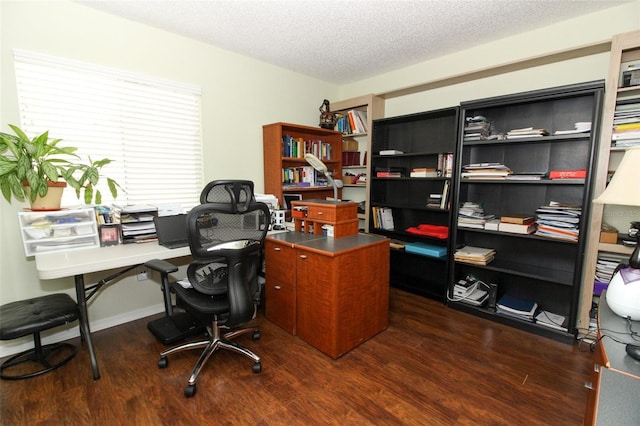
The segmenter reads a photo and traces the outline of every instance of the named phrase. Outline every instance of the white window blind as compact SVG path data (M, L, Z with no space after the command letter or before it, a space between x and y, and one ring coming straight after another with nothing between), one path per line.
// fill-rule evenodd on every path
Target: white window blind
M99 185L102 196L102 204L108 205L113 202L104 175L114 179L126 190L119 190L116 204L143 204L178 203L188 209L198 204L200 192L203 186L200 97L201 91L198 87L93 65L14 49L14 54L21 124L22 129L31 137L48 130L50 137L62 139L61 146L76 146L83 163L90 156L93 161L108 158L114 161L103 168ZM75 205L82 203L71 189L66 189L62 205Z

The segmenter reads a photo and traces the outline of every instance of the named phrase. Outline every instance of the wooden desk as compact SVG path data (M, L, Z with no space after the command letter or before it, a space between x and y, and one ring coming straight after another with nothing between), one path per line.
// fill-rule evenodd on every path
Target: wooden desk
M290 333L296 335L332 358L337 358L386 328L388 324L389 298L389 240L378 236L359 234L338 238L328 237L293 231L267 237L265 245L266 273L265 316Z
M630 333L629 324L633 332L640 332L640 321L633 321L629 322L611 311L606 302L606 290L600 297L600 302L598 306L598 343L596 347L594 370L591 377L591 390L588 398L586 412L584 420L584 425L632 425L636 426L640 424L640 361L635 360L627 355L625 349L626 343L640 344L640 340L634 340Z
M105 284L126 272L149 260L156 259L167 259L190 256L190 251L189 247L169 249L159 245L155 242L137 244L129 244L105 247L100 247L78 250L58 252L49 252L37 254L35 258L39 279L53 279L74 276L77 300L80 312L80 328L89 350L94 380L100 379L99 369L92 341L86 302ZM124 268L123 270L104 279L97 283L85 287L84 274L118 268Z

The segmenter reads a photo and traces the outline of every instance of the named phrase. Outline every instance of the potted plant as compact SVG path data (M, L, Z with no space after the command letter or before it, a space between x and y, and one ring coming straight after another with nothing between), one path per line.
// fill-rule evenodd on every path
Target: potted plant
M0 189L5 199L10 203L13 198L22 201L28 198L34 210L52 210L59 209L63 189L68 185L74 189L78 198L82 197L86 204L102 202L101 192L95 188L99 181L101 168L112 161L106 158L95 162L89 157L89 164L76 162L80 157L76 154L77 148L59 146L61 139L50 139L47 131L31 139L17 126L9 125L16 135L0 132ZM106 177L107 184L113 197L116 198L118 185L113 179ZM41 201L50 193L56 193L58 202Z

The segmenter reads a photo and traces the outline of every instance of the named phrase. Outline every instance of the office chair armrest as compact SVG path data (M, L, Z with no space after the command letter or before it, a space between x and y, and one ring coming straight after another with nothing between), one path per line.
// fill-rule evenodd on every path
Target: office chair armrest
M145 266L149 268L159 272L164 275L178 271L178 267L164 260L158 259L154 259L144 263Z

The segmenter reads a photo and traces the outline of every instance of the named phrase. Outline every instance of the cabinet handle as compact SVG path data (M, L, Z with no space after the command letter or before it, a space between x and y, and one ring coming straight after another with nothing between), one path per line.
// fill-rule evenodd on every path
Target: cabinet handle
M307 259L307 256L305 255L300 255L300 258L303 259Z
M275 246L274 251L281 251L281 248L277 247L276 248Z
M592 390L593 388L592 382L588 381L586 381L584 385L585 388L590 389Z
M600 373L600 365L598 364L594 364L594 372L598 373L599 371Z
M281 288L281 286L277 285L275 286L274 287L275 290L280 290Z
M320 211L317 213L319 216L324 214L324 212L322 211Z

